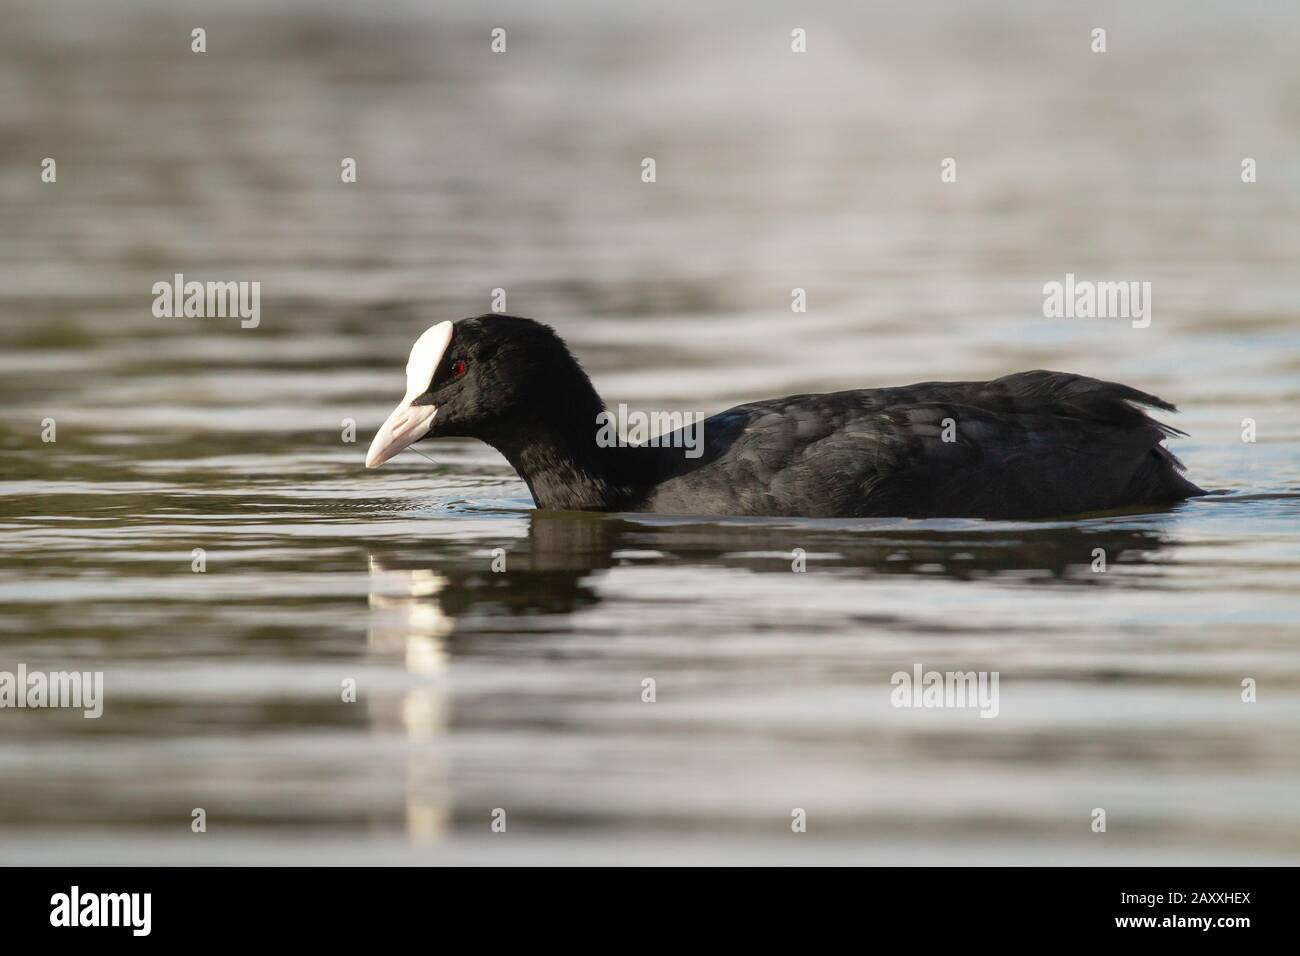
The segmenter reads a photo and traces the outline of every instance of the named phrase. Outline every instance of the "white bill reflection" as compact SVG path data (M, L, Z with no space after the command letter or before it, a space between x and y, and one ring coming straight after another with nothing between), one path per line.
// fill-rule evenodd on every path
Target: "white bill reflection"
M370 555L369 624L368 641L371 655L386 661L400 661L408 674L427 679L401 692L400 696L372 696L369 703L373 729L377 735L402 734L411 746L406 761L406 832L411 841L423 842L438 839L446 831L451 811L445 748L440 745L449 720L450 704L445 685L448 657L444 639L453 629L453 620L443 613L437 595L447 583L445 578L430 569L386 569L374 555Z

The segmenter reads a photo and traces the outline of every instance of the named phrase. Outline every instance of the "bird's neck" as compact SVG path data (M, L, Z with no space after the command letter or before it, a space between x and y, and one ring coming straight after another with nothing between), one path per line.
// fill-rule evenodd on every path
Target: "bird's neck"
M597 416L606 409L593 389L589 396L579 396L554 409L552 413L496 430L483 438L501 453L527 484L537 507L550 510L614 511L622 508L635 496L635 488L628 481L632 473L626 460L633 449L622 447L602 447L597 440L599 426Z

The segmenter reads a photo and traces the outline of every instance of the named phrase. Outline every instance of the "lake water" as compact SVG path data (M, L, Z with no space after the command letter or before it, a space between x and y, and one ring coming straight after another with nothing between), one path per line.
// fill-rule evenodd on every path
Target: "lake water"
M10 3L0 58L0 669L103 671L105 712L0 709L0 862L400 862L1247 863L1300 861L1300 154L1300 20L1291 4L1116 4L1087 10L1032 4L657 5L615 12L595 3L485 5ZM1223 493L1161 512L1045 522L720 520L538 513L502 458L475 442L428 443L372 473L361 467L368 439L401 394L408 346L430 323L487 311L499 287L510 311L549 321L566 337L608 402L703 413L778 394L1055 368L1126 382L1179 404L1177 450L1197 483ZM224 318L154 318L152 284L175 275L262 283L259 327ZM1066 277L1152 282L1152 321L1043 318L1043 284ZM891 674L923 669L998 672L999 712L892 707ZM1088 49L1094 26L1107 28L1107 53ZM358 182L340 182L342 158L357 159ZM207 29L207 53L190 52L193 27ZM808 53L790 52L793 28L807 30ZM494 26L507 29L507 52L488 49ZM57 160L57 182L40 182L42 158ZM791 313L793 288L806 290L808 312Z

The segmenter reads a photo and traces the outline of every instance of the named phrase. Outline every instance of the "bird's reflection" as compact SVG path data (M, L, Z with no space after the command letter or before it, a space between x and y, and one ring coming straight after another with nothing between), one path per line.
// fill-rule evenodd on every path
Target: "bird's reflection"
M616 568L668 563L700 570L744 568L759 574L790 573L796 548L808 555L808 570L860 576L911 574L970 580L1003 576L1075 586L1100 583L1095 571L1099 553L1108 570L1120 566L1160 575L1159 553L1172 545L1163 532L1169 515L1148 515L1126 523L1087 522L997 527L974 522L937 526L903 522L877 522L862 527L676 519L535 511L529 515L528 537L493 548L480 543L471 549L441 541L420 549L404 543L370 555L370 654L397 664L418 681L396 699L370 705L375 732L403 734L413 746L406 766L406 831L413 840L435 839L447 829L452 806L447 748L439 745L453 720L448 671L454 660L480 651L476 646L486 633L521 635L533 631L520 618L572 615L601 602L600 578Z
M747 523L532 511L526 539L501 544L502 566L494 568L489 546L468 553L441 543L424 551L401 544L384 553L371 553L372 644L388 653L403 653L412 672L433 673L444 666L458 639L453 622L472 613L499 616L569 614L600 602L599 578L613 568L648 563L698 567L703 574L714 568L742 568L759 573L790 573L796 550L807 555L807 570L865 575L923 574L962 580L1008 575L1082 586L1100 582L1095 570L1125 566L1156 574L1162 565L1152 557L1171 546L1162 521L1168 515L1146 515L1141 525L1072 524L993 526L975 522L938 527L905 522L874 524L868 527Z

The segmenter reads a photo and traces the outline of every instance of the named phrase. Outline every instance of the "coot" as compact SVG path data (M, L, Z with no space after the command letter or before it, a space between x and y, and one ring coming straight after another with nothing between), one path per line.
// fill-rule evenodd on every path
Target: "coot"
M1182 433L1147 416L1142 405L1175 412L1174 406L1132 387L1073 374L1035 369L984 382L926 382L907 386L800 395L748 403L711 416L702 423L702 448L687 456L688 440L618 447L597 440L604 404L579 364L552 329L529 318L485 315L432 326L416 341L407 364L407 393L373 439L365 464L375 468L414 442L437 437L471 437L499 450L526 482L539 508L709 515L836 517L888 516L915 517L1039 518L1170 503L1206 493L1181 476L1182 465L1160 442Z

